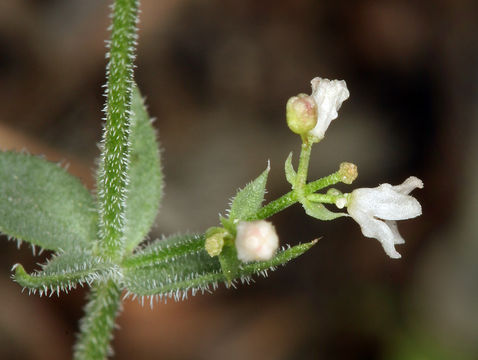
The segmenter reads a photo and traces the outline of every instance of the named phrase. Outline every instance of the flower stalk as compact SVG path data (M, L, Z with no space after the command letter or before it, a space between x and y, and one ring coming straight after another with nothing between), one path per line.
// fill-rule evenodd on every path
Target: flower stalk
M299 202L297 191L293 190L270 202L268 204L261 208L252 216L247 221L266 219L275 214ZM304 196L306 196L320 190L335 184L342 182L343 177L339 169L339 171L309 183L304 186Z

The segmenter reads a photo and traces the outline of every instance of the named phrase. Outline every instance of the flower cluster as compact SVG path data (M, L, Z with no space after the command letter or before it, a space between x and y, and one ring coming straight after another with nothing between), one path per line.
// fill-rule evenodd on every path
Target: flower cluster
M386 253L392 258L400 258L401 256L395 249L395 245L405 243L398 231L396 221L418 217L422 212L420 203L409 194L414 188L423 188L423 182L415 177L410 177L400 185L394 186L387 184L383 184L375 188L365 188L357 189L348 194L343 194L336 190L337 194L330 191L326 194L310 194L305 201L299 199L303 204L308 214L319 219L330 219L340 216L340 214L328 212L320 202L333 203L340 209L347 206L347 212L360 226L364 236L379 239ZM301 135L304 145L320 141L324 138L325 133L332 121L338 117L338 111L343 103L350 95L344 80L332 80L316 77L311 81L312 87L312 92L310 96L303 94L290 98L287 104L287 122L290 129L294 132ZM350 185L358 175L357 166L351 163L342 163L338 173L339 181ZM301 153L301 161L308 164L308 155ZM295 187L301 192L305 184L298 184L294 182ZM291 177L291 164L288 171L286 167L286 174ZM306 174L307 168L303 166L302 171ZM321 213L309 210L319 209Z

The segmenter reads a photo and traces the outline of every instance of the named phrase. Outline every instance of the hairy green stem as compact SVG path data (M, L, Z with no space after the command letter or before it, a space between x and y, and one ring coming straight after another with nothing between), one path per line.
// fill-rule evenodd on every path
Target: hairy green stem
M270 202L262 208L255 214L248 220L256 220L265 219L277 213L298 202L299 198L297 193L294 189L275 200ZM324 188L341 182L343 177L339 171L312 182L304 186L304 196L306 196Z
M113 8L109 62L107 66L107 75L105 115L106 123L104 130L98 176L98 215L99 255L116 261L122 256L125 240L125 205L127 193L130 144L129 140L133 79L133 64L136 39L136 25L138 13L138 0L115 0ZM74 358L78 360L103 360L111 353L110 344L117 314L121 303L121 290L112 279L107 282L94 285L88 303L85 308L85 314L80 323L80 333L75 345Z
M112 354L110 343L113 337L112 333L115 325L115 320L121 306L121 289L111 280L105 283L99 284L92 287L88 302L85 308L85 315L80 322L80 332L74 350L74 360L105 360L107 356Z
M124 243L126 187L128 183L129 145L129 139L133 76L133 64L136 39L136 25L138 10L138 0L116 0L114 4L111 30L112 32L110 45L109 62L107 66L107 84L105 94L107 98L105 108L106 124L104 132L98 179L99 229L100 251L101 255L111 258L119 257Z

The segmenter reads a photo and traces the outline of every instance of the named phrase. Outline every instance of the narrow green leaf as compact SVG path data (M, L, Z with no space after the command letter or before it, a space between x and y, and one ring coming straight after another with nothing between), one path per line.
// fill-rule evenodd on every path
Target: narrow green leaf
M270 168L269 164L266 169L262 174L239 191L232 201L231 207L229 213L229 219L234 220L247 220L259 210L264 199L265 187Z
M91 195L78 179L72 176L57 164L51 163L41 158L21 153L7 152L0 152L0 231L10 236L50 250L67 250L80 247L88 248L93 245L97 236L95 204Z
M285 163L285 173L287 181L293 186L294 186L296 179L297 174L294 169L292 163L292 157L293 153L291 152L288 156Z
M204 250L204 244L205 240L204 236L194 235L176 235L165 239L157 240L132 255L125 258L122 264L123 267L129 268L151 266L155 264L172 262L177 257L198 253Z
M305 210L306 214L312 217L317 219L326 221L335 219L339 217L346 216L348 215L342 212L336 213L331 211L326 208L323 204L319 203L315 203L305 199L302 204Z
M34 293L38 290L41 295L55 292L66 291L76 288L76 286L86 284L90 285L95 281L104 281L111 276L118 275L118 269L109 264L102 263L98 258L93 257L91 253L87 252L72 252L55 256L42 266L42 270L29 275L20 264L15 264L15 273L12 278L22 286Z
M205 250L202 250L171 258L163 262L151 258L150 265L142 264L145 266L139 267L132 267L124 268L123 272L124 276L123 281L128 292L140 296L150 295L173 296L178 300L190 290L194 293L199 290L207 292L211 284L215 289L217 282L224 279L219 262L217 257L210 257Z
M277 266L282 265L306 252L318 241L314 240L310 243L298 245L294 247L279 251L273 259L266 261L240 264L232 280L227 279L222 270L217 257L210 257L204 250L191 252L185 255L169 258L167 262L150 258L149 263L143 262L141 267L133 266L125 266L123 270L124 278L124 284L127 290L127 296L139 297L152 296L150 300L154 300L153 295L162 299L170 297L176 300L181 300L187 297L189 292L194 295L198 292L209 292L217 288L219 282L225 282L234 286L237 280L249 284L251 275L267 275L267 270L274 270Z
M318 239L312 241L307 243L301 244L282 250L277 253L275 257L270 260L258 262L254 262L242 265L239 273L241 276L245 276L255 274L267 275L267 270L275 270L276 266L284 265L290 261L300 256L309 250L313 246L318 242Z
M126 212L125 247L127 253L131 252L144 238L150 230L158 211L162 193L162 182L163 178L161 169L160 156L156 135L142 98L136 85L133 89L133 96L131 108L132 112L131 120L130 139L131 146L130 150L129 179L125 211Z

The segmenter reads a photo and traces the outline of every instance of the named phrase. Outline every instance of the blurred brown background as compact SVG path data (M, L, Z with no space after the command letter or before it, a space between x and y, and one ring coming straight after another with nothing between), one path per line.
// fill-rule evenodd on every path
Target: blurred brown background
M323 236L314 250L252 286L200 296L181 303L156 304L154 310L126 301L114 342L117 359L413 359L478 359L478 241L476 233L478 166L477 82L478 4L474 0L386 1L257 1L143 0L136 77L159 129L166 177L166 193L152 238L181 231L199 232L217 223L217 213L223 212L235 190L260 173L270 158L269 201L289 190L283 174L283 163L289 151L299 152L299 139L286 128L283 111L288 97L310 90L309 81L316 76L345 79L351 93L323 142L314 149L310 177L314 179L333 172L342 160L357 163L360 175L354 187L375 186L382 182L399 183L411 174L424 179L425 189L414 193L423 205L423 217L399 224L407 244L398 247L402 260L389 260L377 241L362 237L358 225L345 218L326 224L305 216L298 205L273 218L283 243L295 244ZM0 5L0 147L45 154L50 160L70 162L70 170L92 189L94 182L91 175L101 132L107 18L109 1L85 0L1 0ZM58 299L21 295L20 287L9 279L11 265L20 261L31 271L46 255L33 257L25 244L18 252L15 243L4 240L0 254L0 359L68 359L86 291L80 289Z

